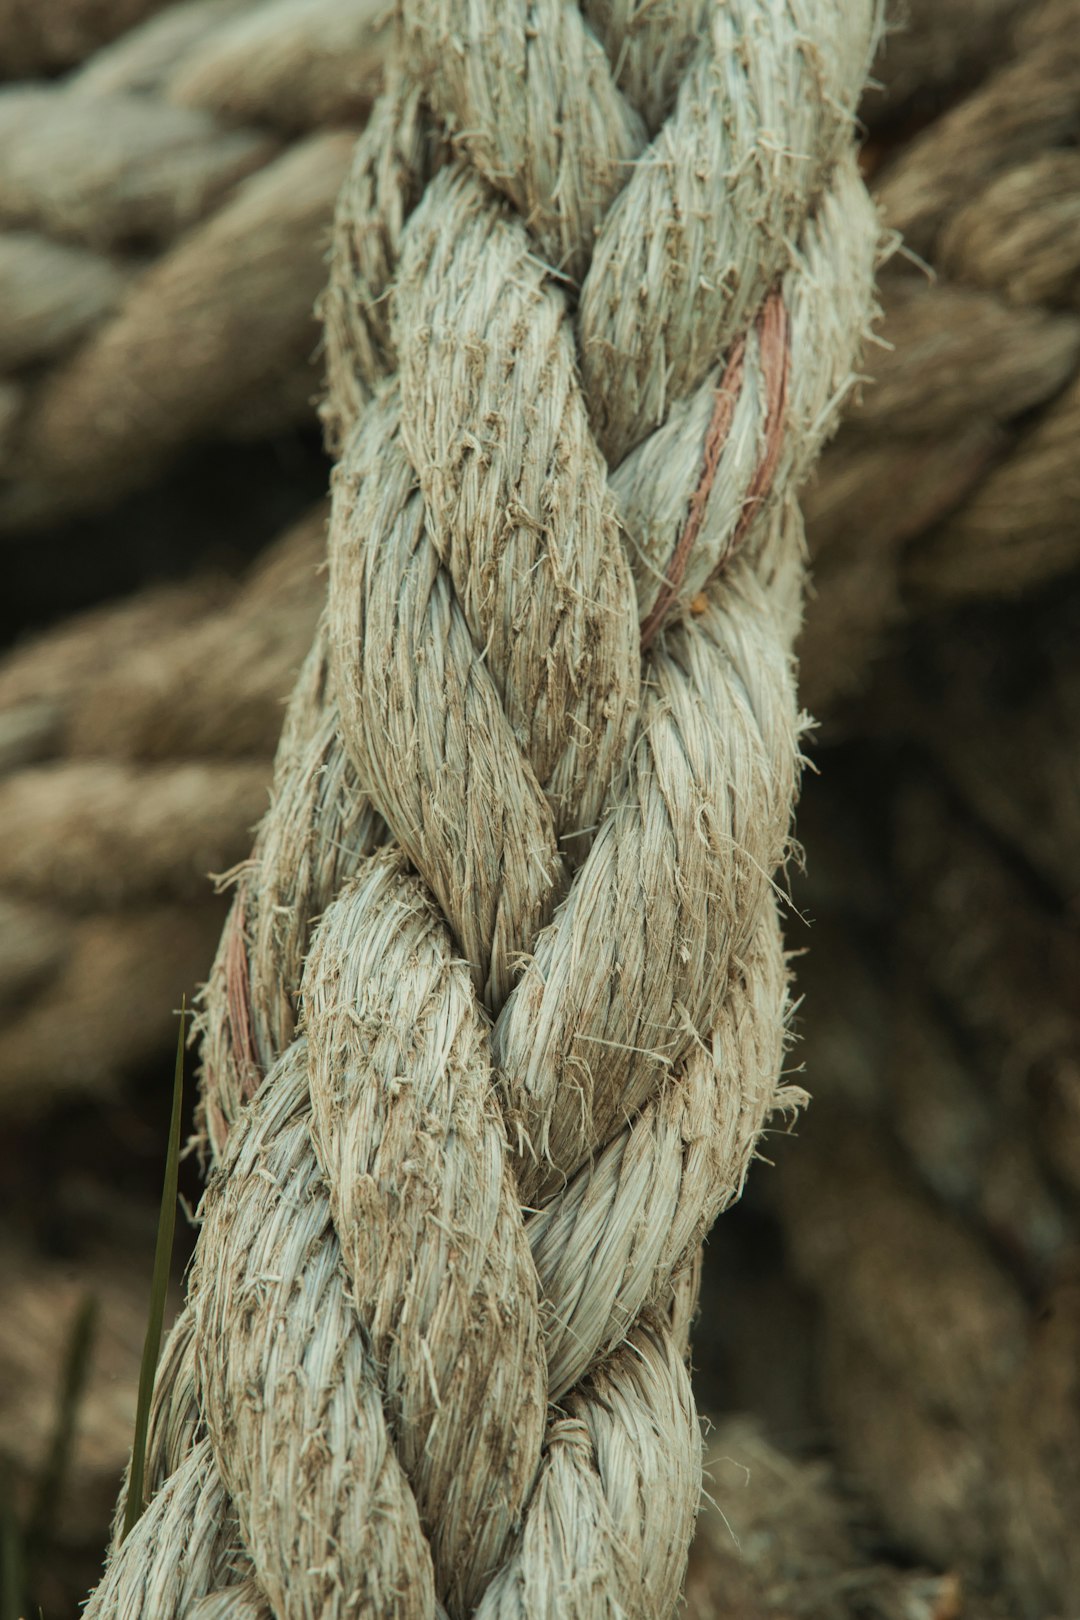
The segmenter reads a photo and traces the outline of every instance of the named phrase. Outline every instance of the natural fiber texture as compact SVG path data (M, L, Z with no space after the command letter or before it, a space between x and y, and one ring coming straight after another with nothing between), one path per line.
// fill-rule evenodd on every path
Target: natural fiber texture
M788 993L773 875L785 858L799 749L790 650L799 615L803 533L793 497L844 397L870 316L879 223L853 167L852 114L875 36L875 7L816 3L667 7L668 82L637 109L612 76L627 24L604 8L601 47L577 9L410 3L402 17L414 87L399 74L361 144L338 211L327 323L331 421L337 440L327 613L285 718L271 807L243 869L204 1004L203 1120L215 1160L181 1334L191 1336L193 1377L174 1353L158 1381L159 1423L192 1438L168 1459L147 1515L113 1556L89 1615L180 1614L205 1594L212 1612L251 1612L254 1585L274 1615L660 1616L674 1609L698 1506L700 1440L684 1358L701 1234L741 1185L765 1118L799 1096L779 1086Z
M944 591L1022 592L1065 570L1074 554L1076 494L1072 486L1073 378L1080 335L1068 302L1075 275L1068 148L1052 120L1036 121L1037 155L1016 161L1009 150L983 187L969 170L983 161L978 144L961 148L969 176L962 206L943 215L932 251L940 280L892 274L883 337L894 350L875 349L865 368L878 382L824 461L808 497L809 534L819 587L801 648L807 702L820 713L863 685L870 661L905 615L931 610ZM136 324L120 323L121 344L102 346L102 373L88 361L42 414L42 459L71 474L12 488L13 509L50 511L56 501L103 499L149 473L195 435L263 431L306 416L310 392L308 298L320 275L317 255L291 236L280 261L280 299L264 293L240 355L231 340L233 299L246 300L244 274L230 278L223 267L247 255L250 219L242 219L202 274L194 255L160 307L153 287ZM943 161L936 138L898 142L888 121L922 117L947 97L957 105L931 127L996 115L1005 69L1035 85L1046 37L1067 36L1072 10L1043 4L1016 32L1016 6L989 3L977 29L970 9L943 3L914 9L911 29L891 29L875 69L885 88L865 96L861 115L882 133L875 157L888 198L910 169L912 194L934 189ZM254 74L256 23L243 0L174 5L87 64L70 82L82 94L164 96L178 76L240 37ZM111 264L20 231L0 238L0 286L8 273L33 299L3 304L12 312L1 339L46 358L58 341L49 311L74 325L124 293ZM366 145L383 191L369 209L375 229L355 239L340 296L377 295L388 271L365 259L389 252L433 160L408 145L424 138L414 95L412 121L397 123L402 146L396 156L382 129ZM687 45L660 20L653 34L637 15L620 48L620 72L647 81L661 109ZM301 84L300 53L317 53L327 10L309 7L300 34L289 33L293 86ZM0 414L14 445L19 416L36 391L14 382L0 385ZM372 341L388 341L386 302L369 309ZM327 409L362 384L343 366ZM1071 82L1068 49L1057 52L1053 82ZM258 8L271 35L286 14L276 5ZM270 121L285 98L280 85L258 117ZM148 393L164 406L140 429ZM265 206L286 210L282 191L266 192ZM333 289L324 314L333 330L338 310ZM193 275L174 322L168 308ZM195 320L204 334L196 347L184 338ZM349 340L362 341L364 316L355 316ZM134 431L144 432L139 456L126 450ZM603 34L607 10L597 6L592 24ZM661 71L657 37L674 62ZM339 82L364 73L358 57ZM39 249L49 254L48 273L34 264ZM1040 105L1041 88L1024 93L1031 107ZM358 157L353 184L363 185L366 172ZM659 116L645 98L649 127ZM105 269L100 289L89 269Z
M823 749L798 822L810 876L795 897L814 929L791 923L804 1002L790 1059L816 1100L797 1142L771 1141L746 1205L712 1235L694 1357L696 1385L710 1401L762 1413L791 1456L726 1423L714 1441L703 1506L686 1591L694 1613L975 1616L1072 1614L1079 1600L1072 1531L1078 1512L1074 1283L1080 1177L1075 906L1080 810L1075 750L1062 745L1078 731L1076 570L1063 548L1048 590L1024 581L1025 522L1013 528L982 603L911 588L908 570L939 523L1012 458L1075 375L1076 340L1067 187L1072 150L1055 135L947 214L932 253L938 279L887 270L885 338L863 359L870 386L806 493L817 585L801 644L804 698L847 743ZM145 1108L168 1069L169 1009L203 971L222 912L165 907L86 913L56 894L1 902L0 975L21 1058L0 1045L0 1071L34 1075L3 1095L7 1211L34 1211L51 1247L60 1204L83 1232L86 1179L111 1128L128 1178L133 1100ZM273 636L251 639L260 622L220 580L162 592L84 618L3 666L4 761L266 760L324 588L312 572L275 596ZM689 1156L676 1216L663 1170L676 1140L699 1140L710 1091L704 1082L600 1182L583 1180L563 1216L532 1217L529 1243L546 1293L575 1223L589 1242L616 1200L631 1215L547 1351L554 1389L579 1377L578 1334L631 1269L630 1302L664 1272L715 1178L706 1153ZM884 181L921 132L975 97L1030 46L1011 31L1026 6L915 0L911 33L889 32L859 114L874 133L864 164ZM393 368L389 301L361 306L363 284L378 298L394 271L403 226L445 150L414 93L412 125L353 165L352 185L382 187L365 232L340 245L325 306L349 321L326 410L353 421L370 394L347 355L370 332L384 357L364 374ZM160 1163L144 1124L143 1248L111 1246L109 1264L133 1289L123 1306L87 1259L84 1278L131 1333L119 1385L92 1382L80 1428L95 1446L77 1453L60 1532L81 1539L81 1565L66 1544L50 1562L44 1612L68 1613L91 1579L107 1493L125 1446ZM21 1482L37 1463L56 1396L58 1334L37 1330L51 1304L74 1305L72 1283L35 1255L42 1289L25 1289L25 1257L0 1256L12 1340L10 1425L0 1434ZM328 900L271 892L260 906L257 868L237 879L262 943L250 946L253 1020L270 1055L292 1032L295 1002L276 977L298 984L310 913ZM200 27L208 39L243 0L177 6L85 66L80 84L155 93ZM595 6L589 20L600 38L630 10L616 77L653 130L688 59L667 10ZM307 886L347 840L355 780L324 714L328 779L295 760L296 797L319 794L328 837L286 832L265 863ZM269 1616L228 1517L219 1514L223 1587L187 1606L194 1615ZM171 1438L154 1449L151 1483L162 1484L190 1448L199 1416L188 1340L185 1398L165 1398ZM83 307L75 295L102 258L78 246L47 244L70 271L62 293L26 326L32 336ZM86 1090L93 1100L37 1115L41 1165L31 1184L14 1109L37 1110ZM97 1127L72 1158L72 1189L58 1195L53 1137ZM1059 534L1076 534L1077 503L1063 482L1033 490L1036 511L1060 489ZM807 1449L836 1455L844 1490L792 1459ZM711 463L728 417L726 403L704 425L700 468ZM246 821L219 822L222 850L243 851ZM963 1328L968 1307L1007 1331L982 1338ZM0 386L15 420L34 375ZM684 525L659 561L695 556ZM148 1601L133 1559L133 1612ZM899 1311L892 1277L902 1277L910 1308ZM692 1299L697 1271L684 1271L678 1285ZM998 601L1012 573L1024 594ZM210 529L216 494L201 496Z
M25 382L0 447L0 527L17 530L110 503L149 480L185 446L219 438L254 438L311 420L315 379L310 363L318 335L310 313L323 278L324 236L352 142L348 133L310 133L320 128L359 128L381 79L386 31L383 5L375 0L183 0L152 17L59 82L0 87L0 377ZM282 135L301 137L293 151L283 150Z
M1035 614L996 617L976 632L977 620L941 618L901 645L911 672L898 728L932 750L975 826L985 818L1006 845L1006 860L972 856L973 836L926 834L934 865L900 865L881 909L867 915L871 885L826 873L856 898L844 954L818 932L811 958L823 966L809 986L809 1031L820 1030L817 1057L806 1048L808 1084L822 1095L839 1067L855 1068L865 1092L897 1110L891 1146L858 1133L850 1159L837 1150L851 1122L822 1107L814 1131L816 1180L795 1180L784 1219L797 1258L831 1219L832 1240L813 1269L799 1269L822 1303L829 1349L820 1384L846 1466L862 1483L894 1542L961 1573L975 1611L1004 1586L1011 1613L1072 1612L1079 1583L1068 1526L1076 1511L1075 1284L1077 1141L1074 924L1053 909L1076 904L1076 761L1053 740L1074 733L1075 585L1071 604L1048 599ZM921 536L1002 458L978 509L992 513L1011 463L1019 476L1029 444L1015 429L1048 401L1047 428L1068 420L1053 401L1075 370L1076 326L1069 314L1069 217L1058 207L1042 216L1047 270L1021 240L999 299L957 287L899 287L890 302L895 356L875 353L867 367L882 384L865 395L866 433L827 455L810 511L831 512L842 565L825 573L810 621L810 691L818 700L865 678L866 656L847 662L847 626L880 648L875 596L899 617L895 545ZM1037 590L1041 579L1027 525L1045 511L1059 591L1074 568L1079 502L1064 457L1032 466L1025 507L1002 515L996 556L972 548L967 576L983 595ZM887 1000L897 969L887 949L898 899L917 917L926 892L942 896L904 955L931 982L894 1017ZM863 951L877 927L886 963L861 1053L850 1031ZM1016 274L1030 261L1045 307L1017 307ZM849 791L856 802L883 757L870 749ZM921 307L939 314L919 329L897 318ZM876 708L858 717L862 728L883 728L880 690ZM926 591L904 603L912 616L935 606ZM762 1356L762 1331L747 1330L750 1357ZM810 855L821 864L824 842L808 828ZM843 788L824 809L842 823ZM889 551L874 551L874 524L883 525ZM896 1163L912 1155L922 1187ZM906 1320L896 1320L897 1293L912 1306ZM974 1334L966 1317L994 1328ZM812 1011L831 1004L833 1023ZM890 400L891 377L907 383Z

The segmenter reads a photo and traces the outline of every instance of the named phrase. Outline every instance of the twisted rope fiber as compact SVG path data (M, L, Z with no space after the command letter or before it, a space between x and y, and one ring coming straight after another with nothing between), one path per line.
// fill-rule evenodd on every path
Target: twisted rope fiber
M739 1191L765 1118L801 1095L780 1085L788 989L773 873L785 858L799 753L791 649L800 609L803 534L793 496L833 423L870 317L878 225L851 155L851 118L877 28L870 0L742 0L725 8L454 4L406 0L402 21L411 79L399 73L374 115L342 194L327 298L328 430L342 449L334 483L327 610L285 719L272 804L242 871L204 1004L203 1124L214 1160L189 1296L158 1377L147 1514L112 1556L88 1614L461 1615L667 1615L677 1600L700 1491L700 1441L685 1360L703 1232Z

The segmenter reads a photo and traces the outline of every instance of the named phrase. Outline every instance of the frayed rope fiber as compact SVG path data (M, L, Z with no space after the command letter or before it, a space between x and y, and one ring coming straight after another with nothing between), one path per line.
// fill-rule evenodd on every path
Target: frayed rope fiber
M151 1503L126 1541L116 1540L88 1616L657 1617L677 1603L700 1495L700 1435L685 1362L702 1236L739 1191L766 1118L802 1095L781 1085L788 989L774 877L787 852L800 739L791 646L799 622L804 540L795 496L846 394L871 313L879 224L855 168L852 117L877 32L871 0L676 0L644 9L609 0L403 0L401 57L357 151L339 203L325 317L334 475L327 610L285 717L271 805L243 868L203 1006L203 1126L214 1162L189 1291L159 1372L148 1462Z

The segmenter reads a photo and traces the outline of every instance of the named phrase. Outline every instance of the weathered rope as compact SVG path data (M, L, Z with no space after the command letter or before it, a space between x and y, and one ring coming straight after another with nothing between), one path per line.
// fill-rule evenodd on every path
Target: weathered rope
M156 1462L153 1506L113 1558L88 1614L178 1613L203 1590L216 1613L432 1615L666 1615L676 1603L698 1502L700 1441L684 1356L698 1245L708 1221L737 1194L766 1116L794 1098L779 1086L788 987L772 876L785 857L799 751L790 648L799 617L803 535L793 494L835 417L870 317L879 223L853 167L850 123L874 39L875 6L827 0L664 7L669 79L635 109L579 9L557 0L531 7L409 3L402 20L419 92L395 83L362 143L342 202L327 319L332 376L356 375L328 409L343 448L334 484L327 614L285 721L272 805L239 886L205 1002L204 1121L219 1168L208 1190L189 1299L159 1385L158 1429L190 1437ZM635 83L624 18L597 7L606 50ZM716 393L733 397L729 434L718 442ZM208 1498L236 1563L205 1532ZM453 142L423 134L428 104Z

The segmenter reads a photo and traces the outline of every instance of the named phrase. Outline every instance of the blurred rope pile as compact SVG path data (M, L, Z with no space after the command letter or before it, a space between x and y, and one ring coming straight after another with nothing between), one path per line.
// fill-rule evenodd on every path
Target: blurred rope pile
M325 513L320 509L279 539L239 585L210 577L155 589L63 625L10 656L0 669L0 916L4 946L0 956L0 1107L11 1117L43 1110L61 1094L105 1084L155 1055L179 991L205 976L223 916L206 874L224 872L247 853L250 830L266 809L270 769L291 678L307 651L323 592L316 570L324 545Z
M806 968L805 1062L815 1100L799 1141L786 1147L767 1186L792 1274L813 1296L818 1336L806 1375L849 1477L859 1484L897 1544L936 1567L957 1570L971 1590L1004 1593L1011 1612L1034 1616L1074 1613L1080 1582L1074 1524L1080 1496L1080 1033L1076 991L1080 946L1075 909L1041 884L1024 843L999 839L971 798L910 741L897 764L882 766L888 801L875 837L845 810L866 751L836 760L836 778L808 818L807 841L817 868L805 901L819 922ZM964 723L994 732L994 706L982 694L963 710ZM1074 648L1080 617L1075 591L1070 612ZM751 1332L734 1357L755 1355Z
M314 302L323 282L327 227L353 142L381 79L386 0L186 0L165 8L54 82L13 82L0 87L0 529L20 530L105 504L155 478L176 454L193 442L260 438L309 415L313 390ZM29 4L6 25L23 31L0 60L10 74L34 60L32 42L56 32Z
M0 61L7 76L20 77L52 73L77 64L160 8L165 0L10 0L0 15Z
M934 617L968 600L1014 599L1068 573L1080 563L1080 458L1080 151L1080 14L1075 0L1018 6L998 3L984 20L993 56L966 6L918 7L911 26L925 28L959 77L981 68L983 79L926 123L925 97L934 108L933 84L922 84L907 128L904 104L887 97L865 155L887 223L901 233L905 247L882 277L881 351L867 360L874 383L826 455L806 508L818 595L800 648L804 699L820 715L865 683L868 664L903 620ZM874 118L874 98L867 99L863 116ZM889 71L891 45L880 68Z
M793 1449L833 1449L841 1482L780 1456L753 1428L724 1428L717 1453L752 1467L750 1488L724 1472L711 1489L744 1541L737 1561L718 1517L704 1527L689 1579L691 1613L919 1616L1070 1614L1080 1599L1080 1178L1079 896L1080 678L1080 8L1075 0L910 0L910 29L889 39L865 104L867 169L890 224L925 266L897 255L881 283L886 314L865 365L873 380L824 458L805 504L816 586L801 644L804 703L825 722L800 827L810 870L796 901L815 921L797 977L806 994L799 1053L814 1106L713 1254L698 1339L718 1368L713 1396L751 1407ZM0 519L14 529L115 500L196 438L258 434L312 410L313 299L323 280L323 237L357 124L371 96L380 35L358 5L174 4L129 30L147 5L104 7L62 59L44 59L28 21L11 72L75 69L56 83L0 88ZM168 1009L207 966L223 915L200 876L240 858L264 804L280 709L318 612L322 516L314 515L238 584L207 576L102 608L9 655L0 672L1 1106L9 1116L117 1084L168 1046ZM77 150L88 102L145 113L147 169L81 150L78 193L15 153L40 148L47 116ZM253 242L270 241L266 302L238 309L235 291ZM713 1334L709 1300L737 1272L746 1308ZM352 54L316 46L345 18L357 24ZM8 1410L0 1443L32 1451ZM896 1555L937 1575L883 1570ZM762 1241L775 1269L760 1279Z
M804 696L826 716L821 783L808 793L802 824L810 872L797 898L818 925L807 937L804 1061L814 1105L764 1187L789 1271L812 1301L804 1412L812 1412L895 1545L938 1568L956 1570L969 1594L997 1594L1006 1614L1073 1614L1080 1596L1080 1198L1080 754L1080 339L1080 8L1071 0L999 9L1003 39L966 93L911 133L886 126L868 150L887 219L934 274L896 260L883 281L887 351L869 364L877 381L829 451L808 506L818 594L804 634ZM728 1362L752 1383L761 1346L750 1329Z

